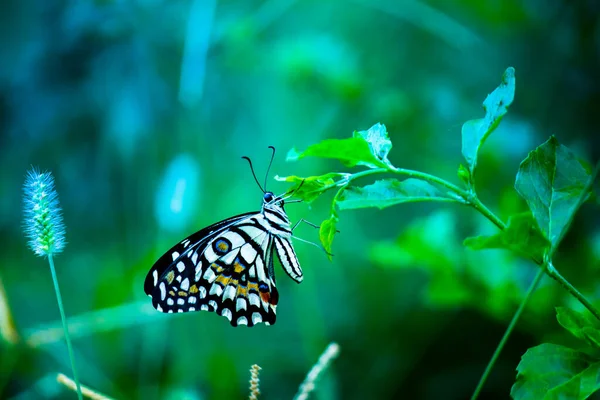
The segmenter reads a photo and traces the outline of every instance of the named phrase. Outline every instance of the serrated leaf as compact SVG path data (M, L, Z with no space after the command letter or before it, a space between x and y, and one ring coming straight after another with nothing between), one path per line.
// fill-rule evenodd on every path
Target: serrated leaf
M485 118L467 121L462 128L462 154L467 162L467 166L471 174L473 174L477 164L477 159L479 150L487 138L496 128L507 111L514 99L515 85L515 69L509 66L503 74L501 83L492 93L488 95L483 103L483 107L485 111Z
M343 191L336 203L340 209L356 209L361 208L376 207L381 209L398 204L410 202L427 201L458 201L458 199L445 194L434 186L425 181L413 178L410 178L403 181L392 179L379 180L372 184L362 187L358 187L352 186Z
M545 253L549 248L550 244L539 228L531 213L527 212L511 216L505 229L499 233L489 236L484 236L470 237L464 240L463 244L471 249L476 250L499 248L508 249L518 253L527 258L532 258L541 264Z
M352 136L356 138L361 138L366 141L372 154L379 160L385 164L390 165L389 161L387 157L392 147L392 143L387 132L385 125L378 123L365 131L355 131Z
M560 324L572 334L580 340L584 340L590 345L598 348L600 341L599 321L592 315L587 312L580 312L564 307L556 307L557 319Z
M336 214L332 214L329 219L322 222L319 229L319 237L322 244L324 248L328 254L328 257L331 261L331 256L332 244L336 231L336 225L339 220Z
M552 344L542 344L528 350L523 356L517 368L517 379L511 390L511 395L515 400L562 399L585 399L600 388L600 361L587 354L564 346Z
M291 149L288 153L287 157L287 161L295 161L308 156L337 159L345 165L351 167L358 165L363 165L371 168L388 167L385 163L377 158L371 151L369 144L364 138L358 137L344 139L327 139L310 146L304 152L299 152L295 149Z
M335 184L334 178L348 177L351 174L339 173L330 173L318 176L305 177L291 176L284 177L274 176L277 181L291 182L295 184L288 190L288 193L293 193L294 197L301 199L307 203L311 203L313 201L329 187Z
M558 241L576 211L581 196L590 178L590 174L570 149L560 144L553 135L550 139L531 152L521 164L516 179L515 187L520 196L526 201L541 230L550 241L553 248L558 245ZM585 194L586 198L590 194Z

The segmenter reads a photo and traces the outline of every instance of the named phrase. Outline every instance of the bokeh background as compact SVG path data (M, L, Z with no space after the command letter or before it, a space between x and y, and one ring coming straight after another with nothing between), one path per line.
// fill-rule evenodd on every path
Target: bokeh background
M589 162L599 157L598 111L600 106L600 9L596 1L417 1L201 0L75 1L9 0L0 4L0 280L20 344L0 343L0 399L71 398L75 395L56 383L56 372L71 374L48 264L27 249L22 230L21 203L23 178L31 165L53 172L64 213L68 244L56 264L82 382L101 392L122 399L234 399L247 397L250 365L260 364L262 399L290 399L329 341L341 345L341 355L319 382L315 399L381 398L462 399L469 397L536 271L534 265L502 251L471 252L461 245L465 236L495 232L495 226L470 209L432 204L408 204L387 209L342 212L332 263L320 249L297 241L295 246L306 276L301 286L294 283L277 267L280 301L276 326L233 329L226 320L212 313L165 315L154 311L143 291L143 279L156 258L183 237L219 219L260 208L261 195L242 156L251 156L260 178L266 172L270 144L278 149L267 186L277 193L288 188L272 176L319 174L347 169L333 161L307 158L293 164L284 161L290 147L304 148L324 138L345 138L378 122L386 124L394 145L390 158L396 166L425 171L455 181L460 157L460 129L465 120L483 117L482 102L509 65L516 68L517 84L515 103L482 152L478 180L482 200L503 218L526 207L512 189L520 160L552 134ZM542 341L568 343L571 339L556 324L554 306L576 304L551 279L545 279L523 316L485 387L482 398L507 398L521 354ZM583 206L557 256L556 267L592 300L599 304L600 232L597 202ZM326 195L312 203L287 206L292 221L302 218L318 223L327 217L331 198ZM296 233L305 240L318 241L317 230L302 225Z

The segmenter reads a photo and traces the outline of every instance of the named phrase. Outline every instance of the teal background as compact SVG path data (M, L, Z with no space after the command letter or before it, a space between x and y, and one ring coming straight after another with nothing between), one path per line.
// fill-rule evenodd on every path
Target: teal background
M55 260L82 383L114 398L222 399L247 397L250 365L261 365L261 399L290 399L329 341L340 343L341 354L317 385L316 399L382 398L465 399L471 393L536 271L535 265L502 251L472 252L461 245L465 236L495 233L495 226L472 210L450 205L410 204L387 209L342 212L331 263L320 249L297 241L295 245L306 279L298 286L277 266L280 302L274 327L232 328L228 321L211 313L164 315L155 311L143 291L143 279L154 261L177 241L213 222L261 207L261 195L242 156L251 156L261 181L269 161L269 144L278 148L267 186L278 194L288 188L272 176L315 175L347 169L334 161L307 158L287 164L284 156L291 147L302 149L325 138L345 138L378 122L385 123L394 145L389 158L396 166L424 171L457 182L456 170L460 161L460 128L466 120L483 117L482 101L498 84L506 67L516 67L516 99L500 126L482 149L477 180L482 200L503 218L526 207L512 189L520 161L551 135L590 162L600 157L597 114L600 103L600 10L596 2L481 1L219 1L73 1L9 0L0 4L0 278L21 343L0 343L0 399L71 398L75 397L55 382L55 373L71 374L47 261L33 256L22 233L22 183L31 165L53 172L65 220L68 245ZM526 311L486 385L482 398L507 398L522 353L541 342L572 343L553 317L555 305L578 306L557 284L546 277ZM599 303L600 231L596 199L583 206L559 251L555 265L577 288ZM304 218L317 223L328 217L331 195L324 195L310 206L300 203L285 207L292 221ZM318 231L302 225L296 235L317 243Z

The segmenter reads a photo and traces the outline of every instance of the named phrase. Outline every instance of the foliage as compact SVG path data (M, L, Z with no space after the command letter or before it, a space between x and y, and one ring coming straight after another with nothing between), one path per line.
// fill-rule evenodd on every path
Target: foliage
M500 233L466 238L463 245L475 250L496 248L510 250L533 261L544 269L546 273L560 283L600 320L600 315L587 299L554 269L552 257L581 204L588 198L594 177L572 151L560 144L554 136L531 152L521 164L516 178L515 189L528 204L530 211L512 214L506 225L478 199L474 179L479 151L488 137L497 127L514 99L515 83L515 70L509 67L503 75L501 83L484 101L485 118L465 122L462 131L462 152L468 166L459 165L458 174L464 188L460 188L441 178L424 173L395 167L387 158L393 145L384 126L378 123L365 131L354 132L352 138L339 140L328 139L310 146L304 151L292 150L288 155L288 161L295 161L309 156L337 159L347 166L361 166L369 168L353 174L331 173L303 178L285 177L279 180L296 183L287 191L311 203L320 194L332 189L337 190L331 204L330 218L321 223L320 236L323 247L330 252L339 219L338 210L357 209L373 207L381 209L408 202L454 202L472 207L500 228ZM520 365L518 380L512 393L514 398L553 398L565 395L585 398L600 387L596 379L598 365L581 353L551 345L542 345L528 351ZM588 321L566 309L559 309L559 322L581 339L585 328L589 338L599 339ZM363 187L353 184L356 179L379 174L404 175L407 179L385 178ZM473 397L477 397L496 359L495 354ZM395 253L389 249L380 249L375 254L387 254L392 261ZM309 182L310 191L300 191L305 182ZM496 354L502 350L504 340L497 349ZM520 317L522 306L513 319ZM420 248L419 253L433 254ZM553 375L560 377L560 381L552 380ZM432 265L442 265L437 259ZM537 278L530 288L535 289ZM512 323L506 335L514 328ZM470 299L463 295L461 299Z
M589 314L562 307L556 307L557 317L559 324L579 340L580 348L576 349L565 346L545 343L530 349L523 356L517 368L517 380L511 391L511 395L515 400L568 398L572 399L585 399L600 389L600 326L599 320Z
M54 174L69 246L54 260L83 394L87 387L115 398L247 398L249 365L261 365L260 399L291 398L327 342L336 341L344 350L309 397L323 400L365 398L466 399L472 394L478 378L514 313L515 323L480 398L506 399L516 376L513 370L526 349L547 342L583 350L554 320L554 305L582 311L571 294L575 286L592 307L597 306L600 239L598 196L577 209L574 191L556 181L532 209L513 187L520 162L552 134L557 139L534 157L531 168L543 157L558 170L575 172L598 158L597 95L600 91L595 2L556 2L544 7L532 0L495 2L361 0L321 2L277 1L86 1L61 4L39 0L9 0L1 3L0 131L0 238L3 252L0 273L0 398L76 398L63 384L75 385L51 274L27 247L22 216L24 173L34 165ZM202 313L168 316L155 312L141 286L149 268L172 244L203 227L231 216L258 210L262 196L242 155L251 157L259 182L278 194L294 188L302 203L285 202L290 220L325 221L320 231L298 223L293 243L306 279L298 286L274 264L280 297L276 326L234 330L219 317ZM335 147L289 164L284 161L288 148L299 154L327 139ZM537 224L546 211L561 224L564 238L545 248L552 227ZM359 155L328 157L341 142L362 143ZM517 70L502 77L503 60L510 60ZM329 243L327 252L301 241L320 242ZM278 149L268 174L269 145ZM557 269L566 279L559 284L550 278ZM273 182L272 175L289 176L289 182ZM462 130L469 153L462 155ZM563 158L565 148L578 159ZM349 183L330 207L337 191Z

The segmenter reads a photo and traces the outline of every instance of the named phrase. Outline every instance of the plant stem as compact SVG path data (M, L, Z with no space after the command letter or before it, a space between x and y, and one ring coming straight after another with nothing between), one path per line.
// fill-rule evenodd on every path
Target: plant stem
M53 258L51 252L48 256L48 260L50 267L55 291L59 308L60 313L67 346L72 369L75 383L76 383L78 399L82 400L82 395L80 383L78 377L77 370L75 366L75 361L67 324L63 304L56 273L54 265Z
M559 273L553 265L551 261L548 261L545 270L548 275L555 280L569 292L573 296L585 307L600 321L600 314L587 298L582 294L567 280Z
M527 293L513 317L502 338L495 350L492 357L488 363L484 372L480 379L476 388L471 398L471 400L477 399L488 377L505 345L508 340L526 306L540 282L542 277L544 276L544 269L540 268L528 289Z

